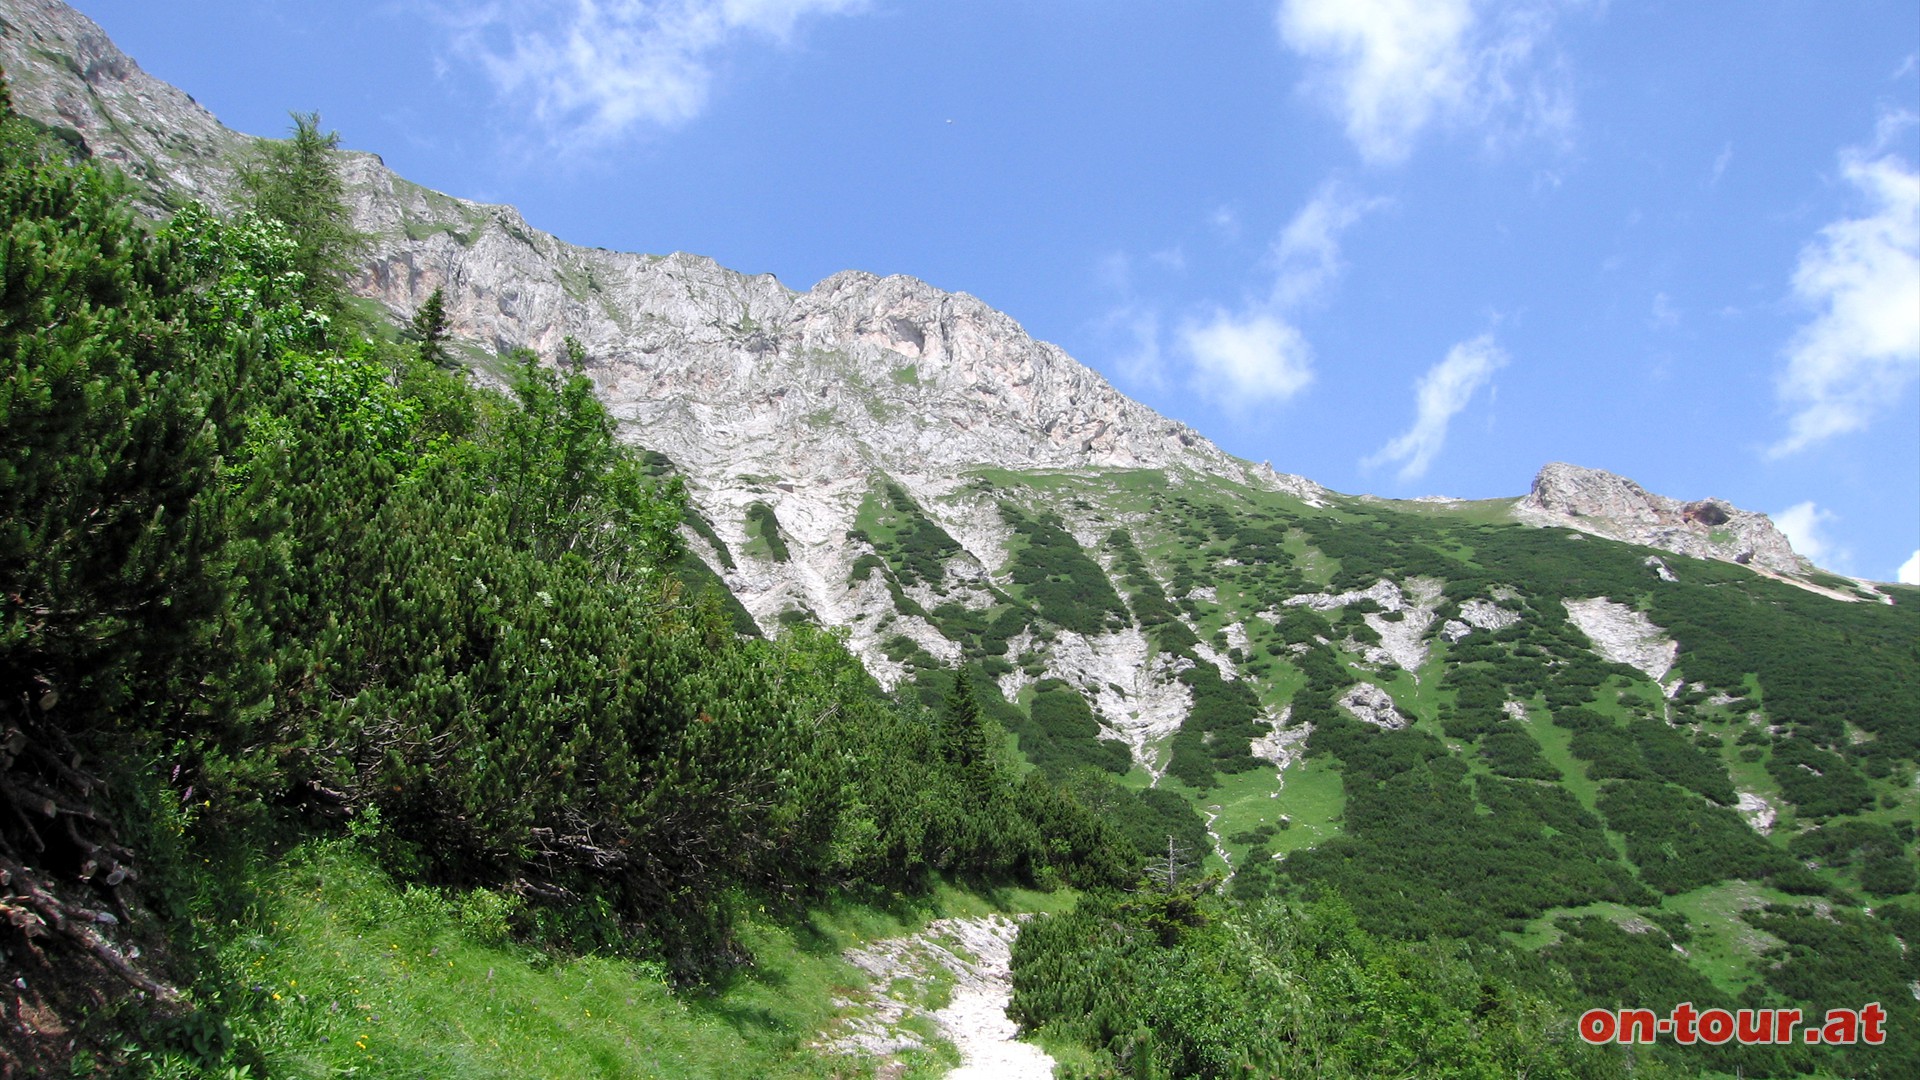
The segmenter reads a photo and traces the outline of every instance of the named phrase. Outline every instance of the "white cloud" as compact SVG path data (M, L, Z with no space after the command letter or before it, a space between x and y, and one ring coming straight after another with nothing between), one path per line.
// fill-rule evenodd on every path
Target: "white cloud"
M1898 568L1895 579L1898 583L1912 585L1920 585L1920 549L1916 549L1913 555Z
M1288 224L1276 244L1275 255L1278 269L1272 295L1274 304L1285 309L1315 299L1337 277L1343 267L1340 257L1340 235L1367 213L1387 203L1383 198L1358 196L1336 181L1328 181Z
M1827 532L1827 525L1838 520L1837 515L1819 507L1811 500L1795 505L1772 516L1775 524L1788 539L1796 552L1818 565L1827 566L1839 566L1848 561L1849 553L1838 546Z
M1207 322L1187 324L1180 332L1182 346L1194 365L1196 388L1230 410L1268 402L1283 402L1302 392L1313 381L1311 348L1296 328L1276 315L1261 312L1237 315L1217 310Z
M1224 205L1215 209L1209 217L1209 223L1226 243L1237 242L1241 233L1241 223L1238 209Z
M1265 297L1247 302L1237 313L1217 308L1204 318L1189 321L1179 330L1179 353L1191 363L1193 387L1203 395L1233 410L1254 403L1287 401L1305 390L1313 380L1312 348L1288 316L1290 311L1320 297L1345 267L1340 258L1340 235L1374 208L1387 204L1385 199L1357 195L1336 180L1328 180L1296 214L1274 242L1270 254L1274 277ZM1122 359L1122 370L1138 369L1136 361ZM1147 354L1144 347L1136 347L1134 356ZM1216 225L1227 211L1223 208L1215 217ZM1149 353L1158 365L1158 349Z
M802 18L858 10L865 0L523 0L457 4L448 11L456 30L456 49L480 65L504 99L524 102L534 118L558 144L612 142L644 127L675 127L695 118L705 107L714 77L713 64L719 54L739 38L756 36L786 42Z
M1390 462L1400 462L1399 478L1404 482L1422 477L1443 447L1452 418L1464 409L1475 392L1489 382L1494 372L1508 363L1507 355L1494 342L1490 333L1454 346L1443 360L1418 379L1415 385L1417 413L1412 426L1362 462L1363 469Z
M1920 172L1898 155L1884 151L1887 144L1916 119L1911 112L1884 116L1874 147L1848 149L1841 154L1842 175L1865 198L1869 215L1830 223L1802 251L1792 280L1795 295L1820 313L1788 343L1786 366L1776 383L1777 398L1792 412L1788 434L1768 451L1774 457L1794 453L1822 440L1865 428L1920 376L1920 236Z
M1284 43L1316 64L1308 83L1340 113L1348 134L1367 161L1391 164L1405 159L1422 131L1436 122L1539 131L1563 130L1572 122L1568 97L1555 73L1536 57L1551 28L1554 3L1542 0L1489 4L1463 0L1282 0L1276 19Z

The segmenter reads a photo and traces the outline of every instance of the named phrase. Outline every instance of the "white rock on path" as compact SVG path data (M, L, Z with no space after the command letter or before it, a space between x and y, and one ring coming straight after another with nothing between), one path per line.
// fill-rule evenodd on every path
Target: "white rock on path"
M898 980L914 986L926 982L936 965L950 973L955 983L947 1006L930 1014L935 1023L961 1054L962 1065L947 1075L960 1080L1042 1080L1052 1076L1054 1060L1038 1047L1018 1041L1018 1028L1006 1013L1011 993L1010 952L1020 921L1002 914L976 918L951 918L934 921L918 934L881 940L845 953L848 961L869 975L871 988L864 1000L843 1003L866 1006L866 1013L842 1021L842 1031L821 1045L831 1052L869 1057L884 1056L925 1045L900 1023L911 1014L927 1015L924 1010L889 995Z

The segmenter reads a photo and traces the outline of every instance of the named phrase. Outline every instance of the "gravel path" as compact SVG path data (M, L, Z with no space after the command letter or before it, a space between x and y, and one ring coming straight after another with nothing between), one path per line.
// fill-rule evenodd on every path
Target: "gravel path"
M956 1080L1042 1080L1052 1076L1054 1060L1038 1047L1018 1041L1018 1028L1006 1015L1011 993L1010 950L1020 924L1014 917L995 915L937 920L915 935L882 940L847 952L847 960L870 975L870 989L840 1004L849 1013L820 1045L831 1052L873 1058L889 1058L901 1051L925 1046L921 1038L903 1024L908 1018L928 1015L961 1054L962 1064L948 1075ZM928 982L939 975L942 968L953 984L948 1004L936 1011L925 1007Z

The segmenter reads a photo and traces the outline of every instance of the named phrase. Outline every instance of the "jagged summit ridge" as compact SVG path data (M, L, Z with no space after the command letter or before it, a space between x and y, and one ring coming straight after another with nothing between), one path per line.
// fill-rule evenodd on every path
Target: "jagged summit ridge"
M524 346L553 358L568 335L584 344L605 398L637 437L679 459L696 482L720 480L703 466L738 470L754 459L830 467L885 462L889 471L942 472L971 468L1180 467L1317 498L1318 486L1234 459L1190 428L1133 401L1060 349L1030 338L1013 319L966 294L944 292L914 279L845 271L800 294L767 275L741 275L697 255L648 256L576 247L532 227L515 209L454 198L407 182L371 154L351 154L344 169L356 227L375 238L354 289L404 320L436 288L444 288L453 334L488 354ZM193 99L142 71L94 23L57 0L0 0L0 51L9 72L21 71L21 110L77 134L95 156L118 164L148 189L143 208L154 213L187 198L227 205L235 166L252 140L225 128Z
M1515 517L1532 524L1565 526L1596 535L1657 548L1688 556L1734 562L1785 575L1802 576L1814 571L1813 564L1793 551L1791 543L1766 514L1743 510L1715 497L1687 502L1648 492L1632 480L1608 472L1559 462L1545 465L1535 478L1530 493L1515 504Z

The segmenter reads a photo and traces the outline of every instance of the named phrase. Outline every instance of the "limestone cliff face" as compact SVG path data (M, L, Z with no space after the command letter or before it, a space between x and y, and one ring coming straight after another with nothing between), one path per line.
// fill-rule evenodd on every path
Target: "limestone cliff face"
M219 205L227 195L235 162L252 139L229 130L185 93L148 75L89 20L56 0L0 0L0 61L11 84L17 111L77 135L95 158L118 166L142 187L141 210L153 215L188 199Z
M1127 398L1055 346L1030 339L1013 319L964 294L945 293L914 279L845 272L799 294L767 275L742 276L696 255L649 256L575 247L531 227L514 208L469 202L412 185L368 154L349 154L344 167L356 226L374 238L355 290L405 319L434 288L445 288L455 336L490 353L524 346L553 358L568 335L584 343L605 397L642 437L702 474L701 463L770 458L811 465L851 457L914 473L974 468L1179 467L1309 493L1317 487L1231 458L1197 433ZM190 97L146 74L90 21L56 0L0 0L0 59L14 79L21 111L78 134L94 157L115 163L146 187L142 208L154 212L193 198L221 207L229 201L233 171L254 140L224 128Z
M1679 554L1755 566L1777 574L1802 575L1812 572L1814 565L1794 552L1790 543L1765 514L1742 510L1718 499L1684 502L1648 492L1632 481L1608 472L1553 462L1540 470L1528 495L1515 504L1515 516L1533 524L1566 526L1600 536L1658 548Z

